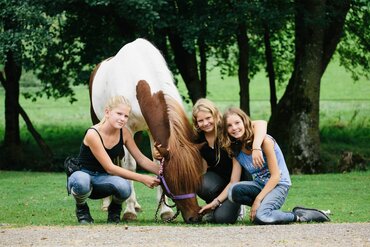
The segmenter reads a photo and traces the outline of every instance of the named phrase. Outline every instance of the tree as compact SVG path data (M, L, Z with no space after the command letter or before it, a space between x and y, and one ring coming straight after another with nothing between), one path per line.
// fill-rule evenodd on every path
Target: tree
M29 130L45 153L47 159L51 159L52 153L35 129L27 115L19 103L19 83L22 72L22 69L28 70L34 68L38 58L51 39L49 31L51 24L50 19L43 14L43 9L34 1L14 1L6 0L0 2L0 11L1 15L0 24L0 63L4 64L4 69L0 75L0 80L5 90L5 132L3 146L3 152L5 164L15 166L21 163L22 159L22 151L19 126L19 114L23 117ZM2 168L15 168L5 166Z
M294 69L285 92L278 104L276 110L272 113L269 124L269 128L285 151L287 161L291 169L298 169L307 173L314 173L320 171L320 148L319 125L319 108L320 86L321 78L340 40L342 33L345 20L350 7L350 1L334 1L336 0L323 1L317 0L311 1L295 0L295 7L296 11L295 18L295 58Z

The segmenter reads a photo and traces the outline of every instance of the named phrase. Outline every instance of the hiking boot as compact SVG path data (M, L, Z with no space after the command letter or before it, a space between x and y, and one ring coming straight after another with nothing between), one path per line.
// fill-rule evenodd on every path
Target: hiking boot
M330 218L323 212L319 210L315 209L306 208L300 207L295 207L292 212L298 216L298 221L301 222L323 222L330 221Z
M112 201L108 208L108 216L107 223L113 223L117 224L120 223L120 215L122 210L122 206L121 204L117 204L113 202Z
M76 204L76 216L80 224L90 224L94 223L94 221L90 214L89 208L87 204L87 203L80 205Z

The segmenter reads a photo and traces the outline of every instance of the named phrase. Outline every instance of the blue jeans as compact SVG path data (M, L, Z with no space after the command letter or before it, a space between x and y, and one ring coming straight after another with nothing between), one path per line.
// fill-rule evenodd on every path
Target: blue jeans
M91 193L88 197L92 199L100 199L109 196L113 195L115 200L123 202L129 197L131 193L131 189L130 184L127 180L121 177L117 176L109 175L108 173L94 172L84 169L80 171L75 171L68 179L67 185L67 189L69 193L73 190L74 197L83 197L91 192Z
M265 196L256 212L256 216L253 223L260 224L284 224L293 222L296 218L292 212L284 212L280 210L288 195L289 187L282 185L278 185ZM251 206L257 196L263 188L261 185L254 181L243 181L234 184L230 187L228 196L229 200L238 203L246 205Z

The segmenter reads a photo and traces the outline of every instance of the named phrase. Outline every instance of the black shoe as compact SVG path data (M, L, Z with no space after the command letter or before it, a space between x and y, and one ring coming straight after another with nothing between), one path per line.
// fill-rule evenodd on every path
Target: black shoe
M94 223L94 221L90 214L89 208L87 204L87 203L80 205L76 204L76 216L80 224L90 224Z
M293 213L295 213L299 218L299 222L323 222L330 221L330 218L323 212L319 210L315 209L306 208L300 207L297 207L293 208Z
M122 210L122 206L121 204L117 204L113 202L112 201L108 208L108 216L107 223L113 223L117 224L120 223L120 215Z

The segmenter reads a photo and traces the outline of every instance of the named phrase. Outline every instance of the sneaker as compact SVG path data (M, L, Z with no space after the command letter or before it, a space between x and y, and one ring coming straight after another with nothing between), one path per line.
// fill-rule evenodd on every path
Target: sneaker
M122 206L121 204L117 204L113 202L112 201L108 208L108 216L107 223L113 223L117 224L120 223L120 215L122 210Z
M237 221L243 221L245 217L246 213L246 208L245 208L246 206L245 205L241 205L240 207L240 211L237 218Z
M324 212L320 210L307 208L301 207L297 207L293 208L293 213L297 215L299 219L297 220L300 222L323 222L330 221L330 219Z
M80 205L76 204L76 215L77 219L80 224L90 224L94 223L94 221L90 214L89 208L87 204L87 203Z

